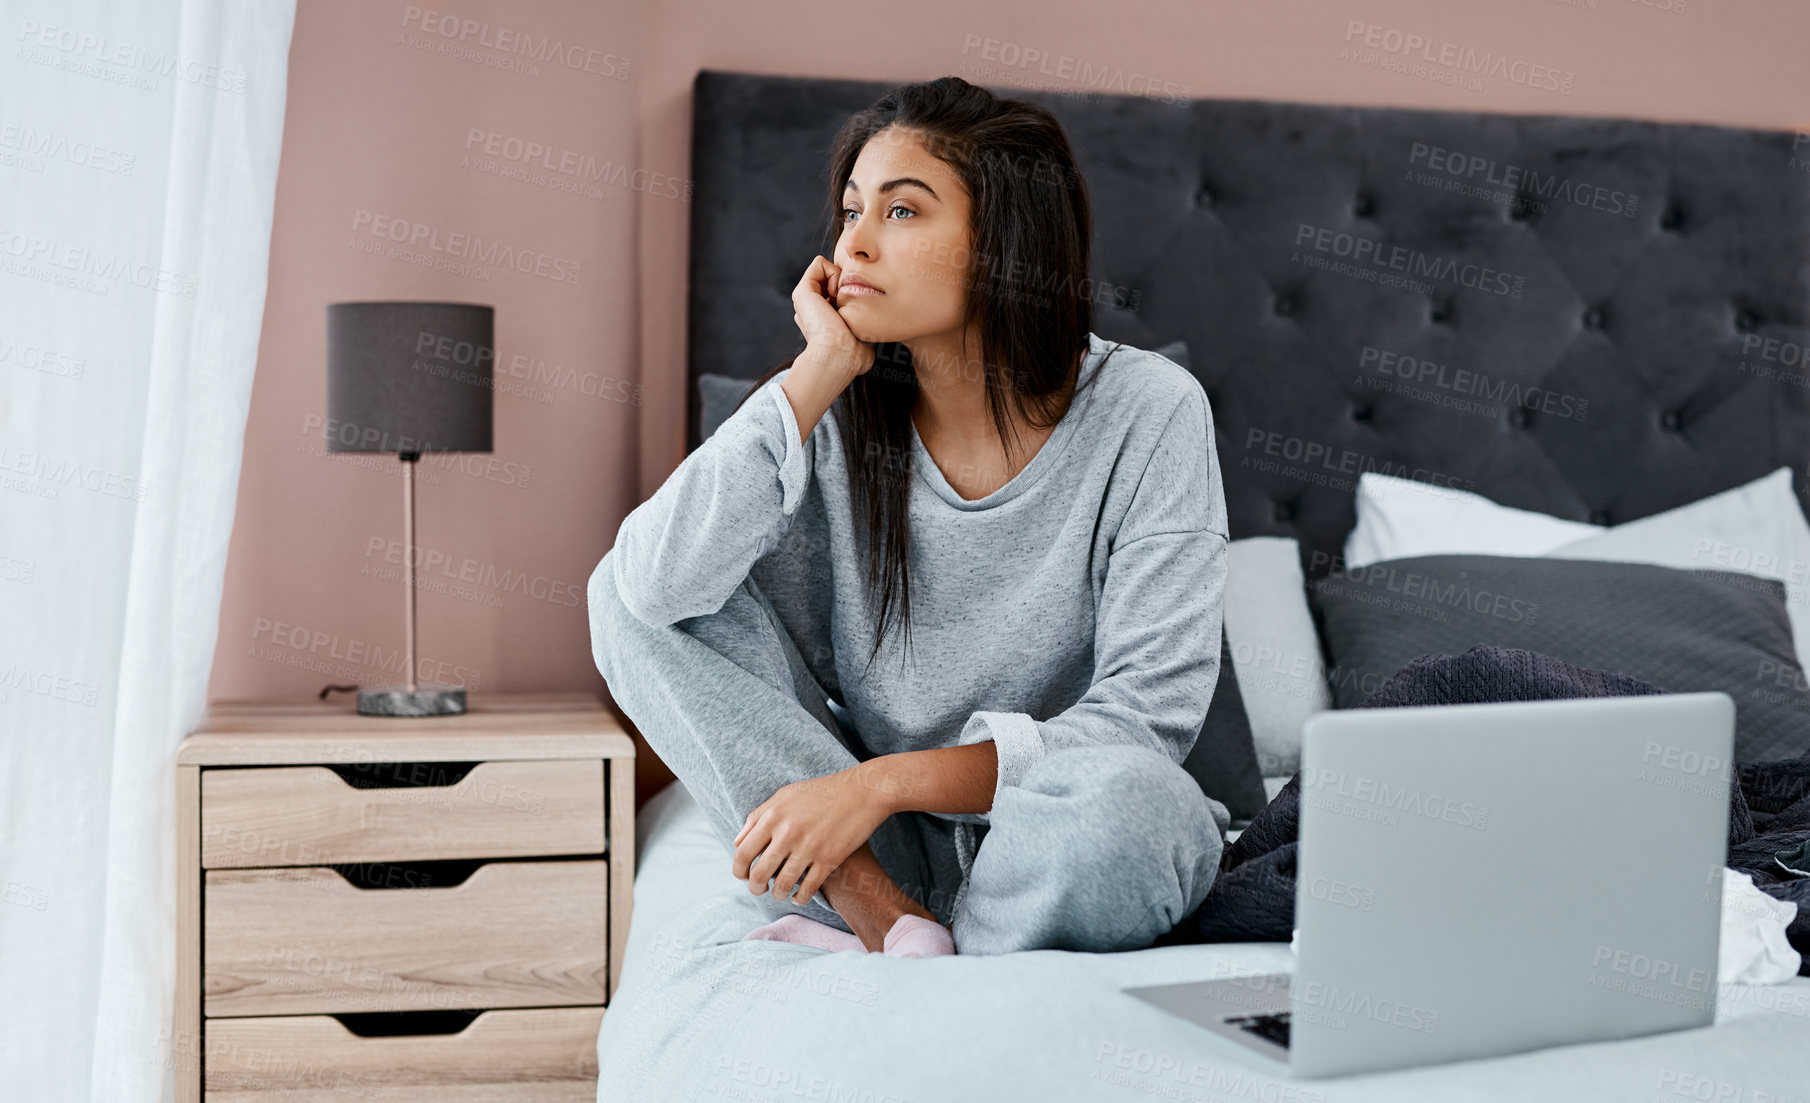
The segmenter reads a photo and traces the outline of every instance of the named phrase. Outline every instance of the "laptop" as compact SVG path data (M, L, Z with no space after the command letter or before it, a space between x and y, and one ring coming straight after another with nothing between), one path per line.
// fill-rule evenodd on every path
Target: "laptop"
M1304 723L1296 900L1295 973L1132 987L1123 990L1308 1078L1417 1066L1706 1026L1713 1022L1735 710L1728 694L1710 693L1325 711Z

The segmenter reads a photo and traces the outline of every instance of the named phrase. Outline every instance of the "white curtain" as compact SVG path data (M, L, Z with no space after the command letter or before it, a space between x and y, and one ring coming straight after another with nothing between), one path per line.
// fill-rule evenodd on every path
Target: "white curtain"
M175 949L174 749L204 711L262 313L294 0L0 0L0 1100L155 1103L174 1098L172 1014Z

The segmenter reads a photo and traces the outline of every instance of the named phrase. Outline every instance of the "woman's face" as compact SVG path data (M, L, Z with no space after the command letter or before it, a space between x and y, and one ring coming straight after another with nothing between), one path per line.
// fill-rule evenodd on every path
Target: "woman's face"
M857 339L868 342L900 342L962 328L971 233L969 225L970 195L952 168L929 152L915 134L890 126L869 140L860 153L842 197L841 228L833 259L842 271L836 302L838 312ZM856 277L879 289L878 295L850 287Z

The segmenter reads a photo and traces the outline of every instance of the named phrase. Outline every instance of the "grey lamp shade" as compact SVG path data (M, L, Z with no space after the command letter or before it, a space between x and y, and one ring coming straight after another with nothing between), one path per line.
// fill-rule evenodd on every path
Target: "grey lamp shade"
M442 302L343 302L328 305L328 452L491 452L492 446L494 345L494 308L488 305Z

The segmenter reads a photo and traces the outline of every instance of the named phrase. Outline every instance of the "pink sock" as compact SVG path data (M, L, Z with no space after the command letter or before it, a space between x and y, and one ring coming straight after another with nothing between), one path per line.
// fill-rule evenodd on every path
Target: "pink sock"
M933 920L911 914L905 914L898 919L883 938L883 952L889 955L907 957L930 957L956 954L951 931Z
M854 934L842 931L796 913L786 915L745 935L743 940L771 940L805 945L832 952L855 950L863 953L867 952L860 939Z

